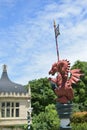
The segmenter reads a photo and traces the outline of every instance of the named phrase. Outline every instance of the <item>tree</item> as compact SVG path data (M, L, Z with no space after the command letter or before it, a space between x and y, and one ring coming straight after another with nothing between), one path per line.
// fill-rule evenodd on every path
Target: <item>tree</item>
M55 102L54 99L55 99L55 95L51 88L51 86L47 78L40 78L42 79L34 80L29 82L31 87L32 101L33 113L38 114L39 114L39 113L44 111L46 106L49 106L47 105L51 104Z
M59 120L56 109L54 104L49 104L47 107L46 105L45 112L41 112L40 114L34 116L33 119L33 123L32 124L33 130L58 130L59 124Z
M74 65L73 64L72 69L76 69L77 68L81 69L81 70L84 75L83 77L82 75L80 82L77 83L79 84L73 85L74 91L75 95L74 93L75 97L74 95L74 101L73 99L74 103L78 103L79 105L79 109L82 111L87 110L87 62L76 61Z

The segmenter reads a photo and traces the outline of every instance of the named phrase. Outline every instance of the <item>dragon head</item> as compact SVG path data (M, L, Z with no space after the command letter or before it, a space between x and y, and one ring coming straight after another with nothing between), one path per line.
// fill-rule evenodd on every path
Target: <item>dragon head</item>
M50 69L49 74L54 75L56 73L60 73L61 75L61 76L65 77L63 76L68 76L68 72L69 72L70 65L69 61L65 60L61 60L53 64L51 70Z
M54 75L57 71L58 73L58 69L56 61L52 66L52 67L49 72L49 74Z

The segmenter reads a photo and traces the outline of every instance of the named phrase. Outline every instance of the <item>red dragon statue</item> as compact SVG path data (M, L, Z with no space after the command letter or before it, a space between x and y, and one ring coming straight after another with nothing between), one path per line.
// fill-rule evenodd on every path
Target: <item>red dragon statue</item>
M54 91L58 98L57 97L56 101L64 104L67 103L73 99L74 95L74 93L72 87L73 82L74 84L78 82L80 79L80 77L82 74L80 70L81 69L76 69L70 70L70 65L69 61L65 60L59 60L59 61L53 64L51 70L50 69L49 74L53 75L57 74L56 78L49 78L50 81L52 85Z

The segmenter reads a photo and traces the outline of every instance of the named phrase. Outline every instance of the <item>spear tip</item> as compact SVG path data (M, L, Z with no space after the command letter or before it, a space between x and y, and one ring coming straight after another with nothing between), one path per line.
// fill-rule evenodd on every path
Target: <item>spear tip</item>
M56 23L54 19L54 27L56 27Z

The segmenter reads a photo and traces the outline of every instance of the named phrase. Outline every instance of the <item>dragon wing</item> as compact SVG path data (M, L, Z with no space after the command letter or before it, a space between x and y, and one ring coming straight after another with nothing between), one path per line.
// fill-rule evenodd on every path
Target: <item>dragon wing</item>
M74 70L70 70L71 77L70 75L69 81L72 85L73 82L75 84L80 80L80 76L84 75L82 74L80 69L72 69Z

